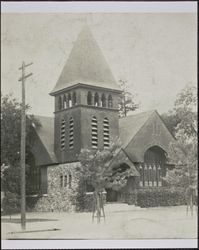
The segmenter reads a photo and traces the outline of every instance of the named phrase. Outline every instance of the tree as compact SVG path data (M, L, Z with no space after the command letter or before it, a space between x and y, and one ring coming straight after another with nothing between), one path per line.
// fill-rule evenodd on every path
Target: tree
M131 167L126 168L122 168L122 163L124 163L126 159L126 155L123 152L118 142L114 144L112 143L109 149L98 150L94 152L94 151L86 149L82 150L79 156L79 161L80 159L81 166L79 170L80 178L85 182L86 182L94 188L94 195L97 194L95 197L96 198L97 214L97 219L100 223L100 202L99 200L101 195L97 195L102 193L103 189L108 188L112 188L116 190L126 185L128 176L131 176L132 172L133 171Z
M176 113L175 114L173 110L169 110L168 113L165 113L161 114L161 116L165 123L168 129L171 133L173 135L175 135L176 130L176 126L180 123L180 119Z
M174 108L167 113L161 115L166 124L169 130L174 134L175 134L181 129L183 130L185 134L189 137L195 134L196 134L196 129L197 115L196 111L197 103L197 98L196 87L190 84L189 84L185 86L185 87L177 96L177 98L174 104Z
M175 168L168 171L166 176L164 179L174 188L178 187L183 188L185 195L187 192L187 190L195 190L197 186L197 137L196 126L197 122L196 107L196 88L188 84L178 95L176 100L172 114L179 120L173 129L174 133L175 131L176 142L170 144L169 157L171 162L175 164ZM193 197L190 198L193 200Z
M127 81L121 80L119 81L122 89L122 92L121 97L119 103L119 117L126 117L128 112L130 111L134 111L139 108L139 104L134 101L135 95L134 95L127 90L127 86L126 85Z
M1 101L1 177L3 189L6 193L11 193L16 195L20 194L20 148L21 126L21 103L16 100L11 94L4 96L2 96ZM41 124L35 119L33 115L29 115L27 118L26 127L26 146L27 158L29 150L30 151L34 141L34 134L32 126L33 122L35 127ZM30 106L26 104L26 111L30 110ZM13 195L8 195L11 197Z
M197 139L191 141L187 141L186 137L182 134L179 133L177 139L176 143L171 143L168 155L169 155L169 160L170 162L175 164L175 168L171 170L168 171L165 180L173 187L180 187L184 189L184 192L187 188L191 187L196 188L197 184Z

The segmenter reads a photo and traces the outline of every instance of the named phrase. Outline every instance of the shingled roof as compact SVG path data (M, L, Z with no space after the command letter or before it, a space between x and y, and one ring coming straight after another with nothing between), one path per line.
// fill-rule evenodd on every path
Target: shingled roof
M120 137L122 144L123 148L125 148L128 144L141 128L149 118L155 111L153 110L145 112L144 112L133 115L132 115L119 119L119 129Z
M39 165L53 164L58 162L54 152L54 119L53 117L39 116L35 116L36 119L40 122L41 126L35 129L36 133L45 149L46 150L42 150L41 155L41 156L37 154ZM36 143L35 147L41 146L37 144Z
M76 84L84 84L116 90L121 90L119 86L114 78L106 60L103 55L102 52L94 38L89 28L85 26L79 35L74 45L67 61L65 65L57 82L55 87L50 94L53 95L60 91L64 89L72 86Z
M134 162L142 162L143 158L143 153L147 144L153 142L163 148L167 153L168 149L169 142L175 140L175 139L168 130L158 114L155 110L150 111L128 116L124 118L119 119L119 133L122 144L122 147L126 155L126 159L125 162L129 161ZM42 165L53 164L58 163L54 151L54 117L34 116L39 120L41 124L41 128L36 128L36 132L41 142L36 145L37 149L38 148L36 153L38 157L38 165ZM155 122L154 118L158 120L161 125L162 136L157 139L152 135L150 129L151 129L151 123ZM139 136L140 132L144 138ZM147 123L150 127L146 127ZM146 129L150 133L146 133ZM38 145L42 144L42 147ZM134 174L137 175L136 171Z
M133 162L143 162L145 153L148 149L154 146L157 146L161 148L166 152L169 153L169 146L171 142L175 142L175 138L173 136L169 131L165 124L156 110L151 110L153 111L145 112L129 116L119 120L120 132L120 138L122 142L122 146L129 158Z

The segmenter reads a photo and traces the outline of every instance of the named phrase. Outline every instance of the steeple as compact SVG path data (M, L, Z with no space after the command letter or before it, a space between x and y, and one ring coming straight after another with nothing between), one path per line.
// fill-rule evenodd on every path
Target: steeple
M50 94L55 97L54 144L55 155L60 163L78 161L78 156L82 148L95 150L109 147L111 142L115 141L119 134L118 111L118 100L121 93L120 87L117 84L105 59L91 32L88 27L84 27L77 39L66 63L63 69L54 89Z
M67 61L63 69L54 89L50 94L53 95L68 88L77 84L83 84L115 90L120 90L119 86L114 78L106 60L102 53L102 52L94 38L88 26L85 26L80 33L75 43Z

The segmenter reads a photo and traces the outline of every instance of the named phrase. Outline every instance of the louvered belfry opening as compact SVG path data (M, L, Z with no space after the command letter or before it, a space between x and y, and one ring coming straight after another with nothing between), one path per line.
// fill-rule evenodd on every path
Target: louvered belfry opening
M107 148L109 148L110 144L109 128L109 122L108 118L104 118L103 125L103 134L104 142L104 146L105 150Z
M109 95L108 98L108 107L111 108L113 107L113 100L111 95Z
M59 110L62 110L62 98L63 97L59 96L58 103Z
M65 121L66 120L62 119L61 126L61 149L64 150L65 148Z
M90 91L89 91L87 95L87 103L88 105L92 105L92 95Z
M99 97L98 93L95 93L94 100L94 106L98 107L99 105Z
M92 148L97 148L98 146L98 129L97 118L94 116L92 119L91 128L92 126L92 137L91 135L92 141Z
M67 100L66 95L64 95L63 100L63 108L66 109L67 107Z
M72 117L71 117L69 121L69 147L71 150L74 146L74 121Z
M69 107L72 107L72 98L70 92L68 95L68 101Z

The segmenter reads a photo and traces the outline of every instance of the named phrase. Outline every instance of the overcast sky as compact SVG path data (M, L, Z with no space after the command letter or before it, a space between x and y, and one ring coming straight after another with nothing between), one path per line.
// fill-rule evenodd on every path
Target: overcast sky
M100 13L92 14L64 14L60 13L52 14L32 14L2 14L2 21L1 34L2 62L1 87L3 95L11 92L19 99L21 99L21 86L18 80L21 72L18 70L23 59L26 63L33 62L34 64L27 68L27 73L33 72L33 76L29 78L26 83L26 90L27 101L32 107L31 113L42 115L52 116L54 109L54 98L48 94L53 89L75 41L83 26L87 23L104 54L117 81L121 79L127 80L132 94L137 93L137 99L141 104L139 112L153 109L157 109L160 113L168 111L173 105L177 94L186 84L191 82L196 86L197 72L197 37L196 14L188 13L172 13L168 14L164 13L159 14L157 13L143 13L104 14Z

